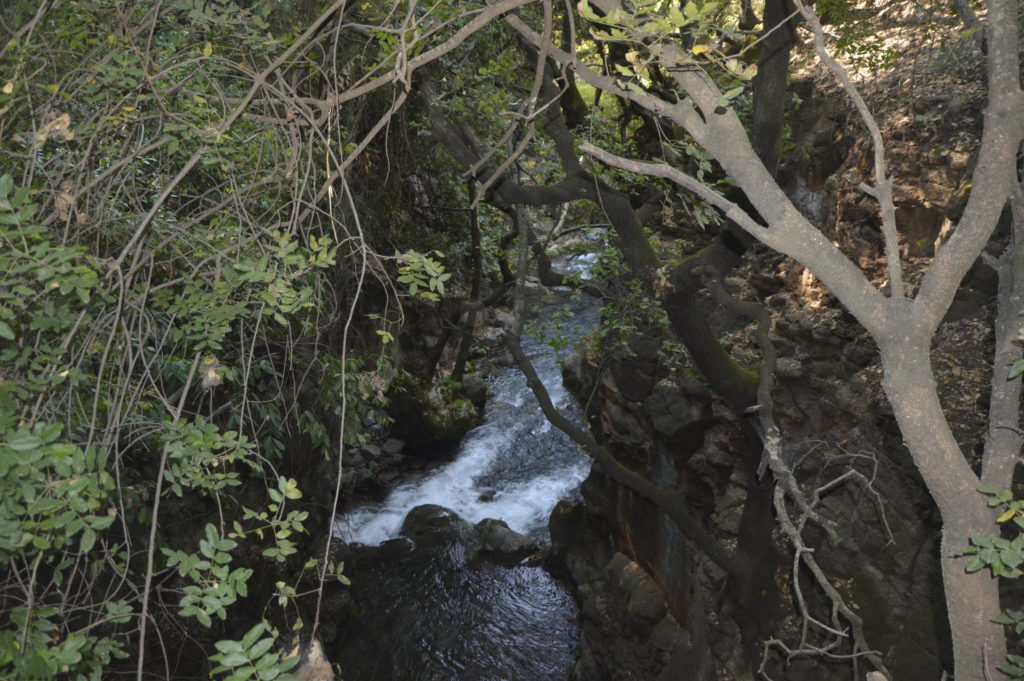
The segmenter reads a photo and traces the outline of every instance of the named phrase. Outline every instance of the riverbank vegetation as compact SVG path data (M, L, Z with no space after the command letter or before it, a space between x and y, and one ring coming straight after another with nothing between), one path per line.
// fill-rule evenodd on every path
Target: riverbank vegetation
M600 253L594 282L575 284L609 300L598 350L622 354L640 337L656 340L658 360L712 391L748 446L734 465L748 483L740 541L730 546L682 490L623 462L602 440L563 421L536 383L544 412L597 460L599 472L648 501L731 583L729 604L753 677L803 657L889 676L892 662L866 635L854 595L816 563L812 542L835 535L835 519L819 515L819 494L795 475L792 442L772 414L778 377L812 372L811 358L777 357L778 292L799 293L807 310L843 308L861 330L907 452L942 519L941 569L957 681L990 678L1016 648L1004 625L1021 620L994 577L1019 575L1020 547L1009 527L1024 524L1011 491L1020 450L1023 189L1019 162L1024 123L1018 4L1009 0L888 3L721 2L493 0L475 3L176 0L7 2L0 14L0 532L0 678L285 678L321 625L325 586L348 583L328 541L333 516L346 501L345 452L389 425L388 407L421 392L444 400L446 442L472 425L472 405L460 394L479 320L499 306L512 307L506 344L528 376L530 359L518 350L526 285L575 283L552 270L550 247L576 238L576 247ZM933 354L942 325L964 296L990 311L985 398L972 407L984 443L965 448ZM945 84L933 98L893 95L915 78L918 59L935 61L928 82ZM802 624L798 641L778 638L783 600ZM964 285L981 271L999 276L988 296ZM873 493L869 480L852 468L825 486L860 480ZM812 607L803 602L800 583L821 597ZM738 327L747 341L722 340Z

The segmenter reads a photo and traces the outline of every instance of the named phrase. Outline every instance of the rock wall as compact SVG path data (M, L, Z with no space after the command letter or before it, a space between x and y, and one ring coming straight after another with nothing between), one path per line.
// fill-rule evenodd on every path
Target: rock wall
M652 341L638 340L602 367L577 354L565 367L567 383L588 401L592 429L620 461L683 495L692 511L724 546L734 549L751 527L770 535L776 554L784 557L760 584L764 613L736 610L738 592L752 587L727 581L722 570L699 554L655 505L595 471L584 484L582 504L558 507L552 517L553 559L568 569L579 588L583 617L583 650L576 677L580 681L631 679L755 679L762 649L744 648L742 629L763 614L770 634L792 645L800 640L791 572L792 550L778 534L772 517L744 518L745 502L759 483L750 483L748 446L736 419L686 368L672 372L663 367ZM938 562L938 517L901 443L880 391L874 350L840 310L804 310L784 293L771 301L781 316L775 341L782 355L775 407L802 485L810 492L847 473L847 481L821 495L821 513L837 522L839 541L831 546L823 531L809 525L803 536L821 564L862 615L869 644L881 653L896 678L938 678L951 663ZM775 678L819 679L825 662L798 659L784 669L772 656ZM800 582L802 594L822 621L829 617L821 596L803 575ZM852 678L849 665L836 665L827 678Z

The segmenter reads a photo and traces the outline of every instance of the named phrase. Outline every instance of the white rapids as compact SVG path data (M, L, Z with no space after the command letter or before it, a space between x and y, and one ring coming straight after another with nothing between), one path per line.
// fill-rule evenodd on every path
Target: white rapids
M543 415L521 372L512 367L489 379L490 394L483 424L466 435L452 461L428 473L396 486L382 503L360 507L336 518L335 534L347 542L374 546L398 536L403 519L412 508L424 504L436 504L450 509L472 524L489 517L503 520L514 530L525 534L544 535L549 514L559 500L576 495L591 466L591 459L581 454L568 437L550 425ZM545 344L529 340L523 344L554 403L579 423L582 415L572 396L564 388L555 351ZM569 303L574 315L564 332L573 342L596 323L598 308L591 300ZM545 304L536 316L549 319L560 306L551 309Z

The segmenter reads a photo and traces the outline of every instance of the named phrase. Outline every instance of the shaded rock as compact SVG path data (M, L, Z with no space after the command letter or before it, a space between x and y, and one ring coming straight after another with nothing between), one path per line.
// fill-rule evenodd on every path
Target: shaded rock
M388 394L390 402L389 408L394 419L392 431L396 436L415 448L452 444L459 442L469 430L478 425L480 417L474 404L460 395L453 384L447 383L436 384L427 389L406 373L394 379Z
M627 613L635 620L641 620L640 624L649 626L666 615L664 595L647 572L638 564L621 553L616 553L606 568L609 577L621 590L627 598Z
M406 556L414 552L416 547L416 543L407 537L398 537L398 538L387 540L381 543L377 549L377 554L382 558L392 560Z
M359 451L364 454L365 457L370 460L376 460L380 458L382 453L381 448L373 444L364 444L359 447Z
M651 636L651 641L656 648L665 651L671 651L684 636L684 632L675 619L671 614L667 614L655 627Z
M504 521L493 519L484 519L474 527L480 538L480 556L502 564L516 564L538 549L536 543L528 537L510 529Z
M387 489L376 475L369 470L363 469L355 472L354 480L352 486L355 493L372 499L381 500L386 496Z
M343 471L341 476L340 483L343 488L350 488L354 485L355 475L355 471L350 468Z
M514 317L513 312L495 308L492 313L493 315L493 324L506 329L512 327L514 322Z
M405 447L405 443L401 440L392 438L384 441L381 447L382 452L390 458L394 459L400 457Z
M418 547L430 547L452 542L465 538L468 534L469 524L453 511L442 506L431 504L426 504L415 507L406 515L401 528L401 532L404 536L413 539Z
M556 505L549 518L549 530L551 537L551 548L550 561L557 567L564 567L576 583L582 585L593 583L602 577L601 566L607 563L609 555L605 540L596 524L589 519L583 504L561 500Z
M627 358L613 368L613 374L619 391L625 399L636 402L644 400L650 393L656 381L652 371L652 367L647 363L635 358Z
M801 362L794 358L790 357L785 357L778 360L776 366L776 372L777 376L785 378L799 378L803 373L803 367Z
M703 444L705 431L713 424L706 400L685 395L672 381L662 380L655 385L645 404L645 411L656 433L664 437L665 443L674 450L677 456L687 456Z
M462 381L462 395L467 399L479 410L483 410L488 396L488 387L485 381L479 376L475 374L469 374L464 377Z

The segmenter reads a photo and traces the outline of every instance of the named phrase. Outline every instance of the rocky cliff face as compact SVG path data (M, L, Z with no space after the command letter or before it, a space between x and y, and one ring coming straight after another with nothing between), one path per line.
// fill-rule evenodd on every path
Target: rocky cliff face
M591 426L621 462L680 492L693 512L725 547L758 545L747 535L761 533L763 565L754 566L752 584L737 584L693 548L666 516L650 502L595 471L583 486L584 502L574 507L562 504L552 516L553 557L566 566L580 588L585 644L576 677L582 681L613 679L754 678L762 653L743 646L743 628L760 617L768 622L765 633L793 645L801 640L791 572L792 549L778 534L769 508L760 503L769 484L751 479L748 447L736 418L686 369L671 372L663 366L653 341L639 340L603 366L578 355L566 365L567 382L590 403ZM903 448L880 391L874 351L841 311L803 309L784 292L768 301L781 313L775 341L782 354L775 415L786 436L801 484L809 494L819 489L821 513L837 523L838 541L831 545L823 532L809 524L803 535L837 585L862 616L869 644L879 651L897 678L938 678L946 664L947 636L939 570L937 515ZM783 673L786 679L820 679L822 661L794 660ZM800 578L801 596L824 622L829 614L808 579ZM763 604L764 612L738 612L736 602ZM762 599L739 600L740 590L760 588ZM849 678L850 668L837 665L833 678Z

